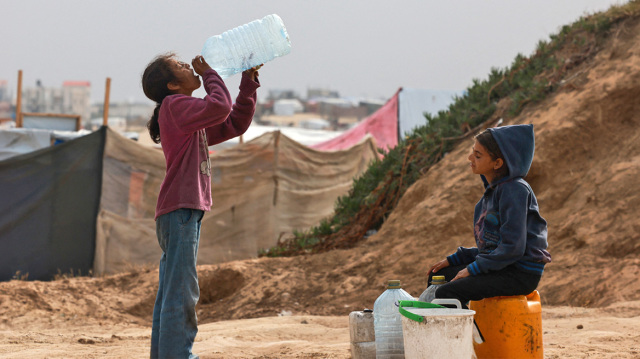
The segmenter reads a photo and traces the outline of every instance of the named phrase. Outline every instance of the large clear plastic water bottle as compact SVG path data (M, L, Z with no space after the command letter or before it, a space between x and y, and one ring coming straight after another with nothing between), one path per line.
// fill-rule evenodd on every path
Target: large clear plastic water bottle
M399 280L389 280L387 290L380 295L376 300L374 304L374 325L376 349L376 359L404 359L404 344L402 330L402 324L398 301L401 300L415 300L412 296L401 288Z
M291 52L291 45L288 34L280 16L273 14L260 19L224 32L224 33L208 38L202 49L202 55L206 61L223 79L230 76L287 54Z
M430 303L434 298L435 300L435 293L438 287L442 285L447 283L445 279L445 276L432 276L432 282L420 296L418 301L426 302Z

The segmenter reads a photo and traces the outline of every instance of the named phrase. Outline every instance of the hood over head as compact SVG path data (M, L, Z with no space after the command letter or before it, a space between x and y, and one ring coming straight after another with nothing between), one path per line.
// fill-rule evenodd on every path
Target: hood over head
M534 156L535 144L534 133L532 123L525 125L512 125L493 128L488 129L497 143L504 157L509 170L509 175L501 180L506 180L526 176L531 166Z

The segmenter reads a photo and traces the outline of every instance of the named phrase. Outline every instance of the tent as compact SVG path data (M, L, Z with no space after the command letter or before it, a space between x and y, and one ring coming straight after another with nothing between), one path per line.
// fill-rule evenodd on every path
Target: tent
M28 153L33 151L51 146L52 143L55 144L63 142L67 140L88 134L90 131L85 130L77 131L65 131L25 128L12 128L10 129L0 130L0 161L22 154Z
M160 252L155 233L154 215L158 189L164 177L164 158L161 151L130 140L103 126L99 131L64 143L0 161L0 241L4 249L0 255L0 280L8 280L15 276L28 274L28 279L47 280L59 273L116 273L138 265L158 264ZM267 133L243 144L217 152L211 156L213 206L203 219L198 263L209 264L255 257L259 249L271 247L284 235L311 227L332 214L335 200L350 189L354 177L362 173L377 155L375 141L370 135L346 151L324 152L308 148L277 132Z
M243 135L242 142L246 142L261 136L267 133L277 131L296 142L305 146L312 146L317 143L324 142L341 134L341 131L335 131L320 129L284 126L270 126L260 125L253 123ZM239 136L222 143L209 147L210 151L217 151L235 146L241 143ZM153 143L146 129L136 135L138 142L156 147L160 147ZM0 148L0 154L2 153Z
M100 203L102 172L102 160L106 129L57 146L44 148L30 153L12 157L0 163L0 243L3 249L0 253L0 280L9 280L15 275L20 278L28 273L30 279L49 279L60 271L67 273L71 270L87 274L92 267L95 248L95 225Z
M296 142L305 146L312 146L318 143L323 142L340 135L342 132L319 129L283 126L268 126L252 124L243 136L243 141L249 141L270 132L275 132L277 131ZM229 140L217 145L211 147L209 149L218 150L235 146L240 143L239 137Z
M329 151L346 149L352 146L368 134L373 136L380 147L386 149L394 148L400 140L415 128L426 124L425 112L434 114L445 109L454 101L454 97L461 93L453 91L448 91L400 88L381 108L354 127L341 135L320 143L310 146L319 150Z

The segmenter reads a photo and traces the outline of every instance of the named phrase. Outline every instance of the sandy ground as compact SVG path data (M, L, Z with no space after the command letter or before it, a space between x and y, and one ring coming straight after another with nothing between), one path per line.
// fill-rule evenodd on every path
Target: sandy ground
M242 320L232 320L201 325L194 346L194 352L204 359L209 358L350 358L348 317L298 316L280 316ZM98 323L86 322L81 318L72 318L64 323L58 323L51 325L34 325L27 322L24 330L0 330L0 358L144 358L149 356L150 328L130 323L119 323L106 326Z
M223 321L201 325L193 350L203 358L351 358L347 316L278 316L251 319ZM105 325L81 317L69 318L54 318L48 323L27 317L41 314L36 312L24 318L16 318L15 323L3 323L0 333L0 358L143 358L149 355L150 328L131 323L120 323ZM640 358L640 301L619 303L603 308L551 307L543 309L543 337L545 358Z

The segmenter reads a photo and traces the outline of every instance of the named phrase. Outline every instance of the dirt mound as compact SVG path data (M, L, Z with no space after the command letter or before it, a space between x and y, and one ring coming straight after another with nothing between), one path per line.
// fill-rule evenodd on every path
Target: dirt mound
M534 123L536 133L536 155L528 178L538 198L542 214L549 222L549 241L553 262L547 266L539 288L544 304L601 307L614 302L640 299L640 220L636 217L640 210L640 30L639 20L631 18L616 24L611 31L612 36L592 57L570 70L563 87L541 103L528 107L516 118L505 118L505 124ZM379 232L352 249L290 258L264 258L198 267L202 294L197 313L201 322L292 314L344 315L353 310L371 307L388 279L399 279L411 294L418 295L426 285L426 272L430 264L453 252L459 245L472 246L472 211L483 190L480 179L469 171L466 156L471 145L470 141L459 145L408 190ZM149 323L157 286L157 269L144 269L124 274L101 278L70 278L47 283L15 281L0 283L0 317L4 323L18 323L26 313L36 311L43 322L52 325L81 316L84 321Z
M545 304L599 306L622 300L640 299L640 285L635 282L640 269L640 220L634 218L640 209L640 101L640 46L638 40L640 25L636 18L616 25L608 42L598 49L596 55L572 69L562 88L543 102L527 108L516 118L506 119L504 124L533 123L536 131L536 155L528 178L538 198L542 213L549 223L549 240L553 261L547 268L539 289ZM223 301L237 317L249 317L252 310L279 312L285 310L308 314L345 314L352 310L372 306L386 279L399 278L410 293L417 295L424 289L429 264L452 252L459 245L472 246L472 211L483 190L480 179L469 171L466 158L472 141L461 144L409 189L379 232L356 248L303 257L245 262L245 286ZM216 268L232 267L238 264L226 264Z

